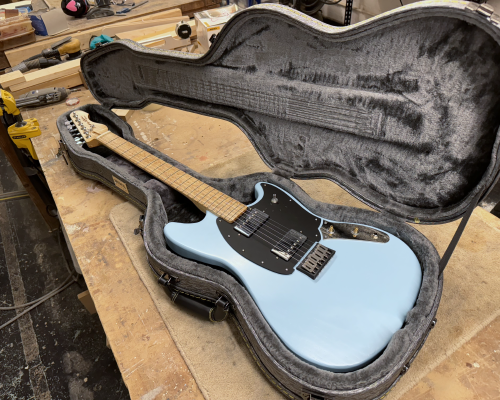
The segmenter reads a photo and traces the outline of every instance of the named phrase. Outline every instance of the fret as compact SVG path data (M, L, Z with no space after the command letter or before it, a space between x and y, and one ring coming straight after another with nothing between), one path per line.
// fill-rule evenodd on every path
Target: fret
M189 198L199 203L218 216L231 223L244 213L247 207L216 189L197 179L174 166L164 161L109 131L99 136L98 140L109 148L161 181L182 193Z
M213 199L210 203L207 203L207 207L208 206L215 211L217 211L217 209L220 204L221 203L217 204L217 202L224 198L225 195L221 192L219 192L215 194L217 195L212 196L212 200Z
M171 180L170 178L168 184L177 189L178 189L179 185L178 180L186 176L186 175L183 171L179 170L178 171L173 174L172 173ZM175 174L177 178L173 179L173 178ZM178 174L179 173L181 174Z
M161 176L165 170L169 169L171 166L170 164L166 163L165 163L159 167L155 172L154 175L160 179L161 179Z
M152 163L152 164L147 167L147 171L152 174L156 172L155 171L163 165L164 165L164 161L159 159L155 159L157 160Z
M141 162L144 164L142 168L146 170L146 168L147 168L158 159L157 157L152 155L148 153L148 157ZM147 160L150 159L151 161Z
M183 175L182 175L172 182L173 185L175 182L175 186L176 185L178 189L182 187L183 183L184 183L188 180L192 178L187 174L183 172ZM183 181L179 181L179 179L183 179L181 178L187 178Z
M213 206L213 202L219 197L223 194L215 189L213 192L211 192L209 197L205 199L204 198L203 204L208 208L215 211L215 207Z
M117 148L120 144L127 143L125 140L117 136L113 137L112 137L108 140L107 145L114 148Z
M131 150L126 151L123 153L128 160L129 160L135 156L137 154L143 150L135 146L130 149Z
M172 177L179 172L183 172L178 169L178 168L171 166L172 167L168 169L162 174L168 173L168 175L164 178L167 180L168 180ZM167 183L169 183L168 181Z
M207 190L209 191L203 196L199 199L196 201L200 202L210 193L214 190L215 190L215 189L207 185L207 188L203 190L200 194L202 194Z
M233 216L236 215L239 211L239 207L240 203L231 198L230 199L230 200L227 206L226 205L225 213L229 215L229 216Z
M104 144L106 144L111 141L117 138L118 136L113 134L110 131L107 131L99 136L99 141ZM109 135L110 133L111 133L111 135Z
M187 186L182 189L183 193L184 192L192 185L198 181L197 179L188 175L188 179L182 183L179 187L180 188L184 185L191 180L193 181Z
M211 205L210 208L213 212L219 215L223 215L224 213L224 204L225 204L227 200L225 195L219 197L214 204Z
M144 150L140 150L139 152L132 156L132 157L128 159L135 164L139 164L142 160L149 156L149 153L145 152Z
M196 182L199 182L199 185L195 186L188 194L191 198L192 197L191 194L201 186L204 183L200 181L195 178L192 179L196 179Z
M126 142L125 144L121 145L120 146L120 150L118 151L117 152L122 155L128 151L134 148L135 146L130 143ZM111 149L113 149L113 147L114 146L110 146ZM117 148L114 148L115 149L117 150Z

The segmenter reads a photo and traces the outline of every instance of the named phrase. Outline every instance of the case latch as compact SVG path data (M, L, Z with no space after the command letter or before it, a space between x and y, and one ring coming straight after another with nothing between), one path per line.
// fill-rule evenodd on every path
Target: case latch
M209 315L209 319L213 322L221 322L225 320L227 316L229 311L230 305L229 301L223 296L220 296L216 302L214 307L210 310Z
M134 230L134 235L142 234L140 235L143 236L144 228L145 215L140 215L139 220L139 227L135 229Z

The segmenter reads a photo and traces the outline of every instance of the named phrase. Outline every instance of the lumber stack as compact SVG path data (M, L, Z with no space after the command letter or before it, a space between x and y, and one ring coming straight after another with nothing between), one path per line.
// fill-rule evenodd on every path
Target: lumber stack
M112 37L122 32L140 29L158 25L172 23L174 24L186 18L182 13L181 9L178 8L160 12L153 14L130 19L125 21L106 26L101 26L73 33L70 36L79 40L82 46L82 50L88 50L90 41L93 36L98 36L105 34ZM56 37L21 47L5 51L5 56L12 67L19 64L24 60L30 57L40 53L55 43L61 40L61 35Z
M63 87L70 88L84 84L80 72L80 59L69 61L64 63L36 71L23 74L22 72L16 71L0 76L0 84L2 88L8 91L17 99L21 95L29 91L34 90L51 87Z

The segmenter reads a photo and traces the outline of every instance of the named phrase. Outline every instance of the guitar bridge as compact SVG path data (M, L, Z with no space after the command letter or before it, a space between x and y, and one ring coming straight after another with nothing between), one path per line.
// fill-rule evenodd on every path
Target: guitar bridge
M322 270L327 264L330 259L335 255L335 251L328 248L318 243L301 263L297 268L297 270L302 272L314 280L319 275Z
M306 236L292 229L287 232L271 251L278 256L286 261L288 261L302 245L307 239Z

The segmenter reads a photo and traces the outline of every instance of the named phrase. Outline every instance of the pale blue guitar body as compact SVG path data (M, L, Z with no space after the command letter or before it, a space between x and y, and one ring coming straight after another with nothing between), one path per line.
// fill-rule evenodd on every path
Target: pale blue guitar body
M297 270L288 275L276 273L250 261L232 248L224 238L217 224L217 217L208 211L205 217L201 222L190 224L170 223L165 226L164 233L169 247L176 253L187 258L222 267L241 281L251 295L270 326L286 346L299 357L321 368L339 372L352 371L365 365L378 356L386 347L394 333L402 327L408 312L414 305L420 288L422 274L419 262L411 249L402 241L384 231L390 239L384 243L344 239L324 239L319 235L317 242L336 251L315 280ZM252 204L256 208L264 195L263 183L258 183L255 188L257 200ZM318 222L318 234L325 222L321 217L311 214ZM297 265L296 261L291 260L291 268ZM265 184L270 190L274 190L273 185ZM291 196L289 201L298 202Z

